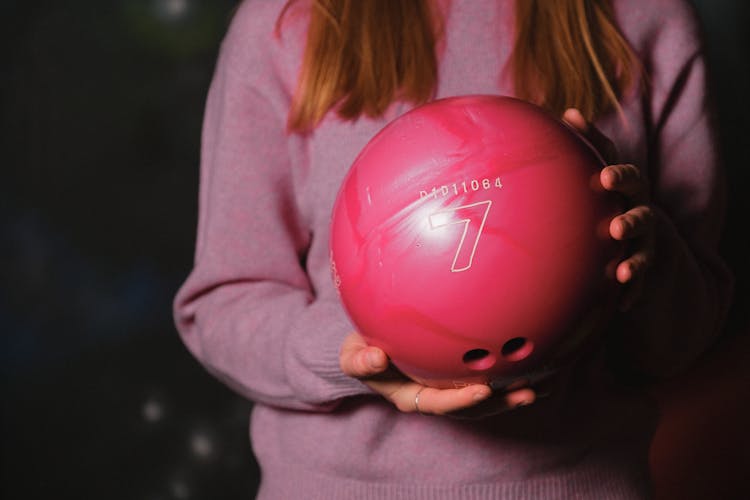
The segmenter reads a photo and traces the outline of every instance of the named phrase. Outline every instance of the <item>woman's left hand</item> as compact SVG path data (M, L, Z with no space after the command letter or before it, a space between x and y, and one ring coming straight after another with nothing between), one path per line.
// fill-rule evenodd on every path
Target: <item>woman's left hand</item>
M636 302L642 291L646 271L652 262L654 253L654 230L653 211L649 202L649 184L637 166L630 164L612 164L603 168L600 173L600 182L606 190L621 193L626 199L627 211L613 218L609 226L609 233L614 239L628 243L629 254L616 266L616 279L627 287L620 304L621 310L627 310ZM608 163L616 156L614 144L598 130L585 120L577 109L567 109L563 116L563 120L587 138L600 152Z
M536 399L536 393L532 388L522 387L512 390L494 393L488 385L474 384L459 388L440 389L425 386L407 377L392 366L386 354L382 349L368 345L359 333L353 332L344 339L340 353L340 365L343 373L358 379L395 406L400 412L451 416L465 418L476 418L487 416L530 404Z

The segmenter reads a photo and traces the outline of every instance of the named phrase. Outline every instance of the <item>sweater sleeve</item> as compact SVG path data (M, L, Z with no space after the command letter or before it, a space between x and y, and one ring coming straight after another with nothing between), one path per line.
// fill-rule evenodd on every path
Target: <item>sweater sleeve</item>
M620 348L624 349L627 358L634 359L638 370L651 376L669 376L684 370L710 346L722 329L731 299L732 276L718 252L725 202L724 183L714 128L710 98L707 92L705 63L702 52L700 31L694 12L681 2L670 2L676 7L651 40L652 45L644 62L649 73L650 89L643 106L650 118L649 159L648 169L655 212L656 234L654 266L649 270L643 297L633 310L622 318L623 330Z
M294 189L294 169L283 112L270 92L238 68L252 64L254 73L265 70L235 54L239 28L235 26L224 42L207 100L203 127L198 228L194 269L175 297L174 310L177 329L189 350L212 374L242 395L257 402L292 409L324 411L334 408L337 400L349 395L367 392L365 386L340 372L338 354L343 337L352 329L335 296L324 299L317 296L310 283L305 267L306 250L312 237L296 205ZM266 72L267 85L273 84L273 74Z

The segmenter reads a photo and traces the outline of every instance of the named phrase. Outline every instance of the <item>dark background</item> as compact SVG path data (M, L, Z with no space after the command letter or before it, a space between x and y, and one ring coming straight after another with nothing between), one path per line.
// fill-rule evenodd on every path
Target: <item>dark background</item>
M124 0L4 1L0 5L0 47L4 53L0 94L2 175L0 184L0 370L2 393L2 452L0 487L2 498L210 499L251 498L257 486L257 469L246 437L249 405L205 373L181 345L171 321L171 299L191 267L195 225L200 127L204 101L219 44L236 1L230 0ZM722 251L738 277L736 300L724 338L689 377L678 381L662 392L666 415L653 457L661 492L683 498L740 498L747 440L745 398L750 398L746 336L749 306L747 222L750 206L745 190L750 165L745 154L750 130L748 3L742 0L696 0L706 31L730 189L730 210Z

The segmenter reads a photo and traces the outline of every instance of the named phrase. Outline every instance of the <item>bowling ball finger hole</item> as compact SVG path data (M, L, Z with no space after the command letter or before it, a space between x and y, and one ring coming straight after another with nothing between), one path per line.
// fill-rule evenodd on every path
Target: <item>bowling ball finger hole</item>
M509 340L501 347L501 354L504 359L511 361L520 361L528 357L532 352L534 347L532 342L525 338L521 337L517 337Z
M485 349L478 348L476 349L472 349L466 352L463 356L463 363L470 369L479 371L491 368L496 363L496 357L487 350Z

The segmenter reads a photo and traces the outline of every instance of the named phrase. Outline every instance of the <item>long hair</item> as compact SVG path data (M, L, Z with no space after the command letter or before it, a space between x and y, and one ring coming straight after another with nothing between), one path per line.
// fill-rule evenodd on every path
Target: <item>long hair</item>
M291 131L302 132L312 129L331 109L344 119L352 120L363 115L372 117L381 116L394 100L399 99L420 105L433 97L438 75L437 45L442 35L442 21L436 0L313 0L302 66L287 125ZM610 0L516 0L515 41L510 63L515 94L558 114L568 107L577 107L588 120L613 109L619 110L619 99L637 81L640 68L635 55L615 24Z
M640 66L637 58L615 24L610 0L516 0L516 37L511 59L514 89L517 96L540 105L560 115L567 107L577 107L589 121L611 109L620 110L619 99L639 79Z

